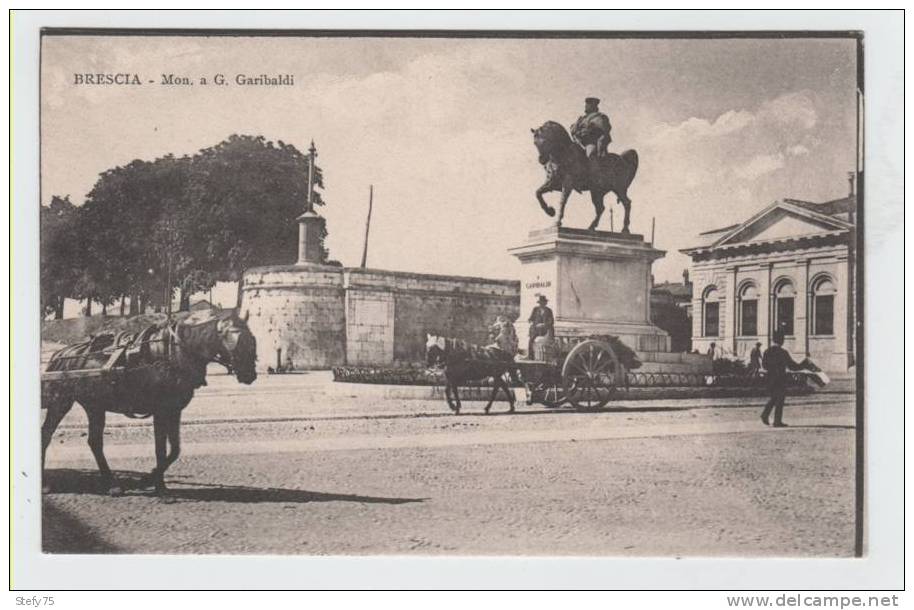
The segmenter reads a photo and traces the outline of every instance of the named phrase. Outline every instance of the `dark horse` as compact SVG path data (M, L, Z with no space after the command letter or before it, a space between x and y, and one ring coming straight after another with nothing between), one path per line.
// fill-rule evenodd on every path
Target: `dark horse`
M469 381L479 381L489 378L493 378L493 390L488 403L483 411L488 414L499 390L503 390L509 402L509 412L515 412L515 395L504 378L506 374L517 384L516 366L511 355L501 350L481 347L456 339L437 336L428 334L426 340L427 366L431 368L443 366L446 381L445 396L449 407L455 414L459 414L461 408L458 387Z
M622 232L629 233L630 211L631 201L628 197L627 190L635 176L638 166L638 156L635 150L626 150L620 155L610 153L602 157L588 159L585 150L573 140L563 126L553 121L548 121L538 128L532 129L534 141L539 153L539 162L546 168L547 180L536 192L536 196L543 210L550 216L555 216L555 210L545 202L542 194L553 191L561 191L562 195L560 201L557 225L561 226L567 201L572 190L579 192L590 191L596 216L588 228L596 230L604 209L603 199L607 193L614 192L625 211Z
M256 379L256 342L244 319L239 318L234 310L213 310L195 313L185 319L151 326L138 333L101 334L85 342L61 349L52 356L47 368L48 373L105 368L107 363L123 364L122 371L115 369L108 378L81 379L44 381L41 406L47 410L42 430L42 470L47 449L56 428L75 402L82 404L88 419L88 443L110 495L120 495L123 491L113 476L103 452L103 441L106 412L120 413L133 417L153 416L156 466L144 480L144 485L154 484L157 494L165 491L164 472L179 457L181 413L191 400L197 387L205 385L207 363L219 362L234 372L239 383L250 384Z

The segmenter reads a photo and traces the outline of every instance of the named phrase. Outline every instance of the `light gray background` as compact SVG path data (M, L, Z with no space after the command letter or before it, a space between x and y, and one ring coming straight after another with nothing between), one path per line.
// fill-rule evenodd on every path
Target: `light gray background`
M900 272L903 251L902 14L886 12L660 12L388 13L112 12L72 13L58 12L17 12L13 18L12 276L11 280L12 392L11 413L13 586L20 589L115 588L453 588L885 589L902 587L903 519L903 380L900 330L903 326ZM867 489L868 551L861 560L820 559L766 560L743 559L473 558L417 558L82 556L44 555L40 553L39 425L38 188L39 28L67 26L193 28L543 29L594 30L863 30L865 34L866 137L865 278L866 299L867 445L868 484Z

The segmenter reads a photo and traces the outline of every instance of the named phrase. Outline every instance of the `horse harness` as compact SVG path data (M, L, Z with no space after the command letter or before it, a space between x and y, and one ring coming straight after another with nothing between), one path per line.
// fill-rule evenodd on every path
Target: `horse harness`
M444 345L444 354L453 356L459 354L463 355L462 360L471 363L502 364L510 363L513 360L508 353L500 349L491 347L477 345L458 338L442 337Z
M136 371L144 367L154 367L162 369L178 368L178 350L186 344L177 330L182 321L170 321L166 324L151 324L137 333L126 331L102 333L92 337L87 341L65 347L53 354L47 371L70 371L87 370L87 365L93 361L105 363L99 368L103 371L117 370ZM199 361L192 367L193 385L205 385L205 362L192 351L186 349L182 351L182 358ZM133 411L131 402L131 411L121 412L130 419L143 419L150 417L152 413L137 413ZM218 352L210 358L231 371L231 364ZM195 326L201 326L216 320L208 320ZM196 371L198 367L203 369L203 376Z

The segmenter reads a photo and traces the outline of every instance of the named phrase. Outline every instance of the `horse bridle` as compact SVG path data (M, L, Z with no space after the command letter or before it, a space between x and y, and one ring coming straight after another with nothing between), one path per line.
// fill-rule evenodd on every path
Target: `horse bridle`
M230 374L234 371L231 362L231 356L223 354L224 346L220 344L219 350L206 362L214 362L224 367ZM178 323L168 324L168 329L171 340L166 345L171 345L178 346L184 343L176 331ZM186 353L200 360L204 359L200 357L189 350Z
M231 363L231 358L227 362L223 355L217 352L212 358L211 361L216 363L226 368L226 369L229 374L233 373L234 369Z

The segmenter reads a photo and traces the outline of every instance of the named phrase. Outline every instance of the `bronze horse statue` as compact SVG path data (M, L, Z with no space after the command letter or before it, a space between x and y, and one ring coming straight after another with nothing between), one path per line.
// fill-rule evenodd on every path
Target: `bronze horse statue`
M205 385L206 367L211 362L218 362L233 372L240 383L251 384L256 380L256 341L246 323L234 310L210 310L192 314L184 319L150 326L138 333L106 333L95 336L88 341L61 349L53 355L47 367L48 372L81 371L104 368L113 358L124 365L105 378L98 378L45 381L42 388L42 405L47 411L42 428L42 473L48 447L56 428L75 402L82 404L88 419L88 443L110 495L121 495L123 491L111 472L103 451L106 412L120 413L132 417L153 417L156 466L143 480L142 486L154 485L157 494L165 493L164 472L179 456L181 412L191 400L197 388ZM50 491L50 486L45 484L44 491Z
M539 155L539 162L546 168L547 180L536 192L536 197L544 211L550 216L555 216L555 210L545 202L542 194L553 191L562 191L556 226L561 226L567 201L572 190L579 192L589 191L596 214L588 229L596 230L604 209L603 197L610 192L616 193L618 202L622 204L625 212L622 233L629 233L631 199L627 196L627 190L634 178L638 167L638 156L636 150L626 150L620 155L610 153L604 156L589 159L581 146L574 142L563 126L553 121L548 121L536 129L531 129Z

